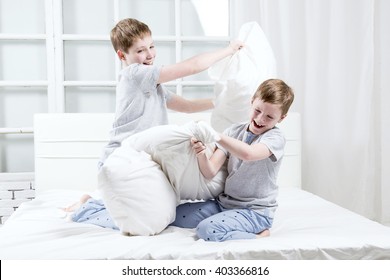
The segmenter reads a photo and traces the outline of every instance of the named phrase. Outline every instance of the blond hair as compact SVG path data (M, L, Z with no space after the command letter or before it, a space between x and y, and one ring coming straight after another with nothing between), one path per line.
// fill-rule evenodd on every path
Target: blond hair
M132 18L128 18L122 20L118 22L114 28L112 29L110 34L111 42L116 53L119 50L125 52L129 51L128 50L134 43L137 39L141 39L145 37L145 35L151 35L151 31L148 26L144 23Z
M252 98L252 101L257 98L261 99L264 102L272 104L276 104L281 106L282 115L286 115L294 99L294 94L292 89L283 81L279 79L269 79L260 84Z

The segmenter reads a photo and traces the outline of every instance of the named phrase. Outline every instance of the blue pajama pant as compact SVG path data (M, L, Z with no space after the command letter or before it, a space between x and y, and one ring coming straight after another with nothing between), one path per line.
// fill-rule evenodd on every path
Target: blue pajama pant
M240 239L252 239L257 237L255 235L267 229L271 228L273 219L262 215L250 209L223 209L216 200L209 200L204 202L186 203L179 205L176 210L176 220L170 225L186 228L196 228L196 232L199 238L209 241L220 241Z
M178 206L176 210L176 220L170 225L186 228L196 228L196 232L199 238L209 241L221 241L239 239L251 239L255 238L257 234L267 229L271 228L273 219L259 214L250 209L238 209L228 210L223 208L214 200L209 200L204 202L190 203L185 203ZM119 230L110 216L102 201L91 198L86 202L77 210L71 216L73 221L76 222L92 224L107 228L111 228L115 230Z
M110 216L102 200L94 199L95 198L90 198L83 204L71 215L72 221L82 223L92 224L100 226L106 228L111 228L115 230L119 230Z

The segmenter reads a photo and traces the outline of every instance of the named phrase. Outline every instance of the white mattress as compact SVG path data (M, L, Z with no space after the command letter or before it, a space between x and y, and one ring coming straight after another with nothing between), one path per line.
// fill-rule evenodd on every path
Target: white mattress
M305 191L295 188L280 188L279 205L270 237L253 240L228 241L220 243L206 242L196 238L193 230L170 227L157 236L145 237L135 237L123 236L117 231L101 228L97 226L70 222L66 221L64 212L59 209L77 200L83 192L71 190L51 190L43 192L35 199L22 205L0 229L0 259L194 259L386 259L390 259L390 228L386 227L340 207Z

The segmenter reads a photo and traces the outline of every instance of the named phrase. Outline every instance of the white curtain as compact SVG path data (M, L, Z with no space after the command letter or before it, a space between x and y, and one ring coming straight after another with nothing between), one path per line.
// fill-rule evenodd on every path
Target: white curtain
M278 77L283 79L294 88L296 97L292 110L302 113L303 140L302 153L303 188L324 198L369 218L385 223L390 223L390 180L389 141L390 116L386 104L390 106L390 70L389 66L390 36L390 1L382 0L251 0L237 2L237 15L234 24L239 25L245 21L257 20L266 34L275 53L278 69Z

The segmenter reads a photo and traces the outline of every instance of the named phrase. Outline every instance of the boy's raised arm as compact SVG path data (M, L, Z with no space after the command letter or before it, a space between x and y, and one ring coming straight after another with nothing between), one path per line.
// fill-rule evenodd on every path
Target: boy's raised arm
M230 55L232 55L243 47L243 43L240 41L232 41L227 47L213 51L208 52L197 55L178 63L170 65L163 66L157 83L162 83L174 80L180 78L198 73L205 70L215 63Z

